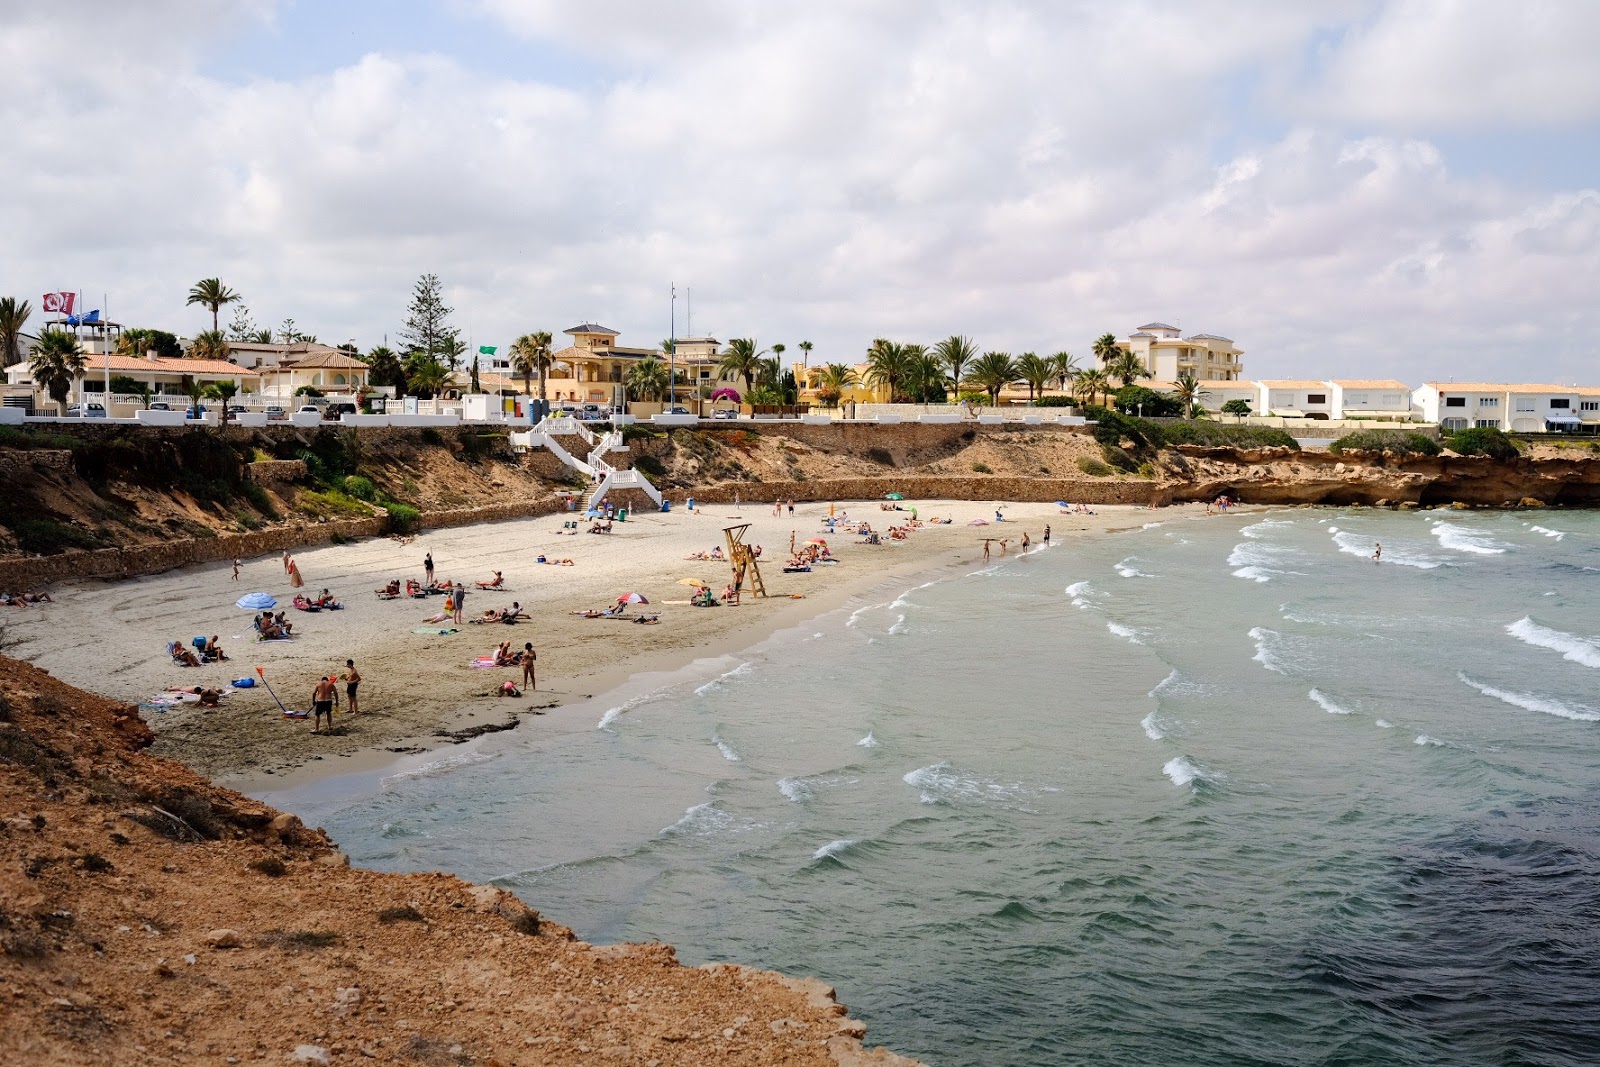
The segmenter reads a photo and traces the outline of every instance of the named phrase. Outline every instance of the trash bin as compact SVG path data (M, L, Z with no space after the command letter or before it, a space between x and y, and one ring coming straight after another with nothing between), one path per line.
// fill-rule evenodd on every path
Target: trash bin
M664 498L662 502L661 509L662 512L671 512L671 503L670 499L666 499Z
M687 498L686 509L693 512L695 502L694 498L692 495Z
M617 520L625 522L628 516L628 508L622 506L617 513Z

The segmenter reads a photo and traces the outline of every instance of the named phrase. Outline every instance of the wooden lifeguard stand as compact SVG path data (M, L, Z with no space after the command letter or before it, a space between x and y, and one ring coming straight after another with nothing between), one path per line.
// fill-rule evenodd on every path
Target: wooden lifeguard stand
M758 563L750 545L744 543L743 538L751 523L723 528L728 549L728 559L736 579L741 570L749 577L748 586L752 594L763 599L767 596L760 573Z

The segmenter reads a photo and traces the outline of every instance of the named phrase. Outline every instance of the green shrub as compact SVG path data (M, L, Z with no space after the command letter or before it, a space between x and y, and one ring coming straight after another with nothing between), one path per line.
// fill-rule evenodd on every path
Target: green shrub
M270 496L262 486L253 482L245 482L241 488L241 492L256 511L268 519L275 520L279 518L279 514L273 504Z
M298 509L319 520L338 518L366 517L371 513L362 503L339 490L331 489L325 491L301 490L295 503Z
M1115 473L1114 469L1102 460L1088 456L1080 458L1077 462L1078 467L1082 472L1095 477L1102 477L1109 476Z
M1461 455L1486 455L1502 462L1517 458L1520 454L1514 441L1501 430L1493 427L1475 427L1452 433L1445 440L1445 447Z
M45 555L59 554L70 549L91 549L99 547L99 540L93 532L48 518L25 518L14 521L10 527L19 545L24 552Z
M1156 424L1123 415L1111 410L1098 408L1093 436L1102 447L1119 447L1125 437L1139 450L1153 444L1159 446L1162 441L1162 431Z
M389 516L391 532L404 534L411 532L417 528L420 520L420 511L415 507L392 500L385 500L382 506Z
M1440 446L1435 440L1423 434L1412 431L1382 430L1363 430L1343 435L1329 444L1329 451L1337 455L1354 450L1371 451L1400 456L1419 455L1434 456L1441 451Z
M1106 463L1122 471L1131 473L1138 469L1139 463L1133 456L1119 446L1102 444L1101 449L1102 456Z
M1142 417L1179 417L1183 414L1182 404L1175 397L1138 385L1130 384L1119 389L1114 396L1113 402L1116 409L1126 415L1137 414Z
M1036 402L1035 406L1042 407L1074 407L1078 405L1073 397L1062 395L1042 396Z
M972 463L972 471L981 474L993 474L992 468L986 464L981 462Z
M1222 404L1221 413L1234 416L1251 416L1252 410L1249 401L1241 398L1236 398Z
M657 457L650 455L640 455L634 459L634 467L648 477L657 478L665 475L666 471L664 465Z
M367 502L373 502L377 500L377 491L373 482L368 478L358 475L348 475L343 480L343 491L348 495L356 499Z
M657 439L667 435L646 426L634 423L623 425L620 432L624 443L629 443L635 440L646 439Z
M1144 462L1139 465L1135 473L1141 478L1150 479L1154 479L1159 476L1159 472L1155 465L1149 462Z
M252 531L260 529L263 524L260 518L248 511L238 510L234 517L237 524L246 531Z
M430 427L425 427L420 431L419 436L420 440L426 444L438 446L444 443L441 435L434 429Z
M1185 420L1155 428L1167 445L1188 444L1203 446L1249 448L1280 447L1298 451L1300 446L1285 430L1265 427L1226 425L1196 420Z

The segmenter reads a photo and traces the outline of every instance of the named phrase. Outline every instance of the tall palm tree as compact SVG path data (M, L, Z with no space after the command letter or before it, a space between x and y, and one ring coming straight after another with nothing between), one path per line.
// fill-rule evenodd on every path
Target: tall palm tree
M1136 379L1147 378L1151 376L1143 361L1137 355L1118 349L1119 353L1105 369L1108 376L1121 381L1124 386L1131 385Z
M757 387L777 387L781 381L783 373L780 359L775 355L759 361L756 383Z
M547 372L553 363L551 349L552 337L549 331L538 331L518 337L510 347L509 353L514 374L524 379L525 393L531 394L530 380L537 374L540 384L539 394L541 401L546 401L546 382Z
M977 358L978 351L972 339L959 335L953 335L935 345L934 352L944 363L948 369L951 380L959 390L967 364Z
M447 388L450 373L446 367L435 359L425 358L417 361L415 365L408 367L408 388L414 394L425 399L430 399Z
M1093 353L1103 368L1107 367L1122 351L1114 334L1110 333L1104 333L1093 342Z
M1091 369L1080 372L1074 379L1074 392L1077 397L1092 403L1098 395L1105 394L1108 398L1111 391L1111 379L1103 370Z
M203 392L203 396L221 401L221 424L227 425L229 411L229 403L238 391L238 384L232 381L219 381L207 385Z
M812 342L808 340L799 341L798 348L803 352L803 368L809 366L809 356L814 347Z
M1050 357L1060 391L1066 391L1068 382L1077 375L1079 369L1076 357L1071 352L1061 351Z
M935 394L944 394L947 381L944 361L921 344L907 344L904 353L907 381L907 393L923 403L928 403Z
M75 335L69 331L55 328L47 328L41 332L30 361L30 370L33 381L59 405L61 414L65 414L67 398L71 389L84 372L87 361Z
M756 377L760 371L764 350L759 349L756 339L751 338L737 338L730 340L718 366L718 376L724 378L743 378L745 383L745 394L751 392Z
M0 368L8 367L20 361L21 357L20 346L21 335L32 310L30 303L26 300L19 301L13 297L2 297L0 301Z
M1028 383L1030 403L1038 396L1042 396L1046 385L1056 374L1055 366L1052 360L1038 355L1032 352L1026 352L1017 358L1016 367L1017 375Z
M867 352L865 383L877 387L887 387L889 392L889 402L893 403L900 397L902 384L908 376L908 365L907 346L881 338L876 338Z
M770 350L774 359L779 361L781 366L782 354L787 350L787 346L782 343L774 343Z
M973 363L967 379L989 394L991 404L997 403L999 393L1008 384L1018 377L1017 365L1009 353L993 351L982 354Z
M193 340L187 354L189 358L226 361L231 350L223 331L217 330L200 332Z
M1204 388L1192 369L1185 369L1176 377L1174 395L1183 406L1184 418L1194 418L1196 406L1205 398L1210 396L1210 392Z
M626 387L635 399L642 400L647 398L658 399L668 388L669 369L666 363L658 357L651 355L641 359L627 370Z
M818 396L830 407L837 406L842 398L844 390L859 383L854 367L839 363L830 363L821 369L818 376Z
M213 316L213 332L220 331L219 315L220 307L226 304L238 302L242 299L241 295L224 285L219 278L214 277L200 280L190 289L186 305L201 304L209 308Z

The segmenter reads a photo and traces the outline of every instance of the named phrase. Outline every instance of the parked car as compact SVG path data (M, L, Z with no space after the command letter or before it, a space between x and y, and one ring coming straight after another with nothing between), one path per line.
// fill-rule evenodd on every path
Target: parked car
M148 406L148 410L153 410L166 411L171 410L170 404L164 401L152 401Z
M105 408L100 402L90 402L71 405L67 410L67 416L72 417L103 418L108 416Z
M674 405L665 413L672 415L687 415L691 414L685 407Z
M317 405L308 403L301 406L297 409L297 413L311 413L320 416L323 410Z
M737 409L717 409L712 413L712 418L716 420L734 420L739 417L739 413Z
M206 414L207 408L203 405L195 405L187 410L186 418L192 420L199 420Z
M584 404L577 417L586 421L598 421L607 419L610 413L597 404Z
M324 419L335 421L345 414L357 414L359 410L356 404L348 402L329 403L324 413Z
M286 410L280 406L269 406L264 409L269 421L281 421L286 420L288 416Z

